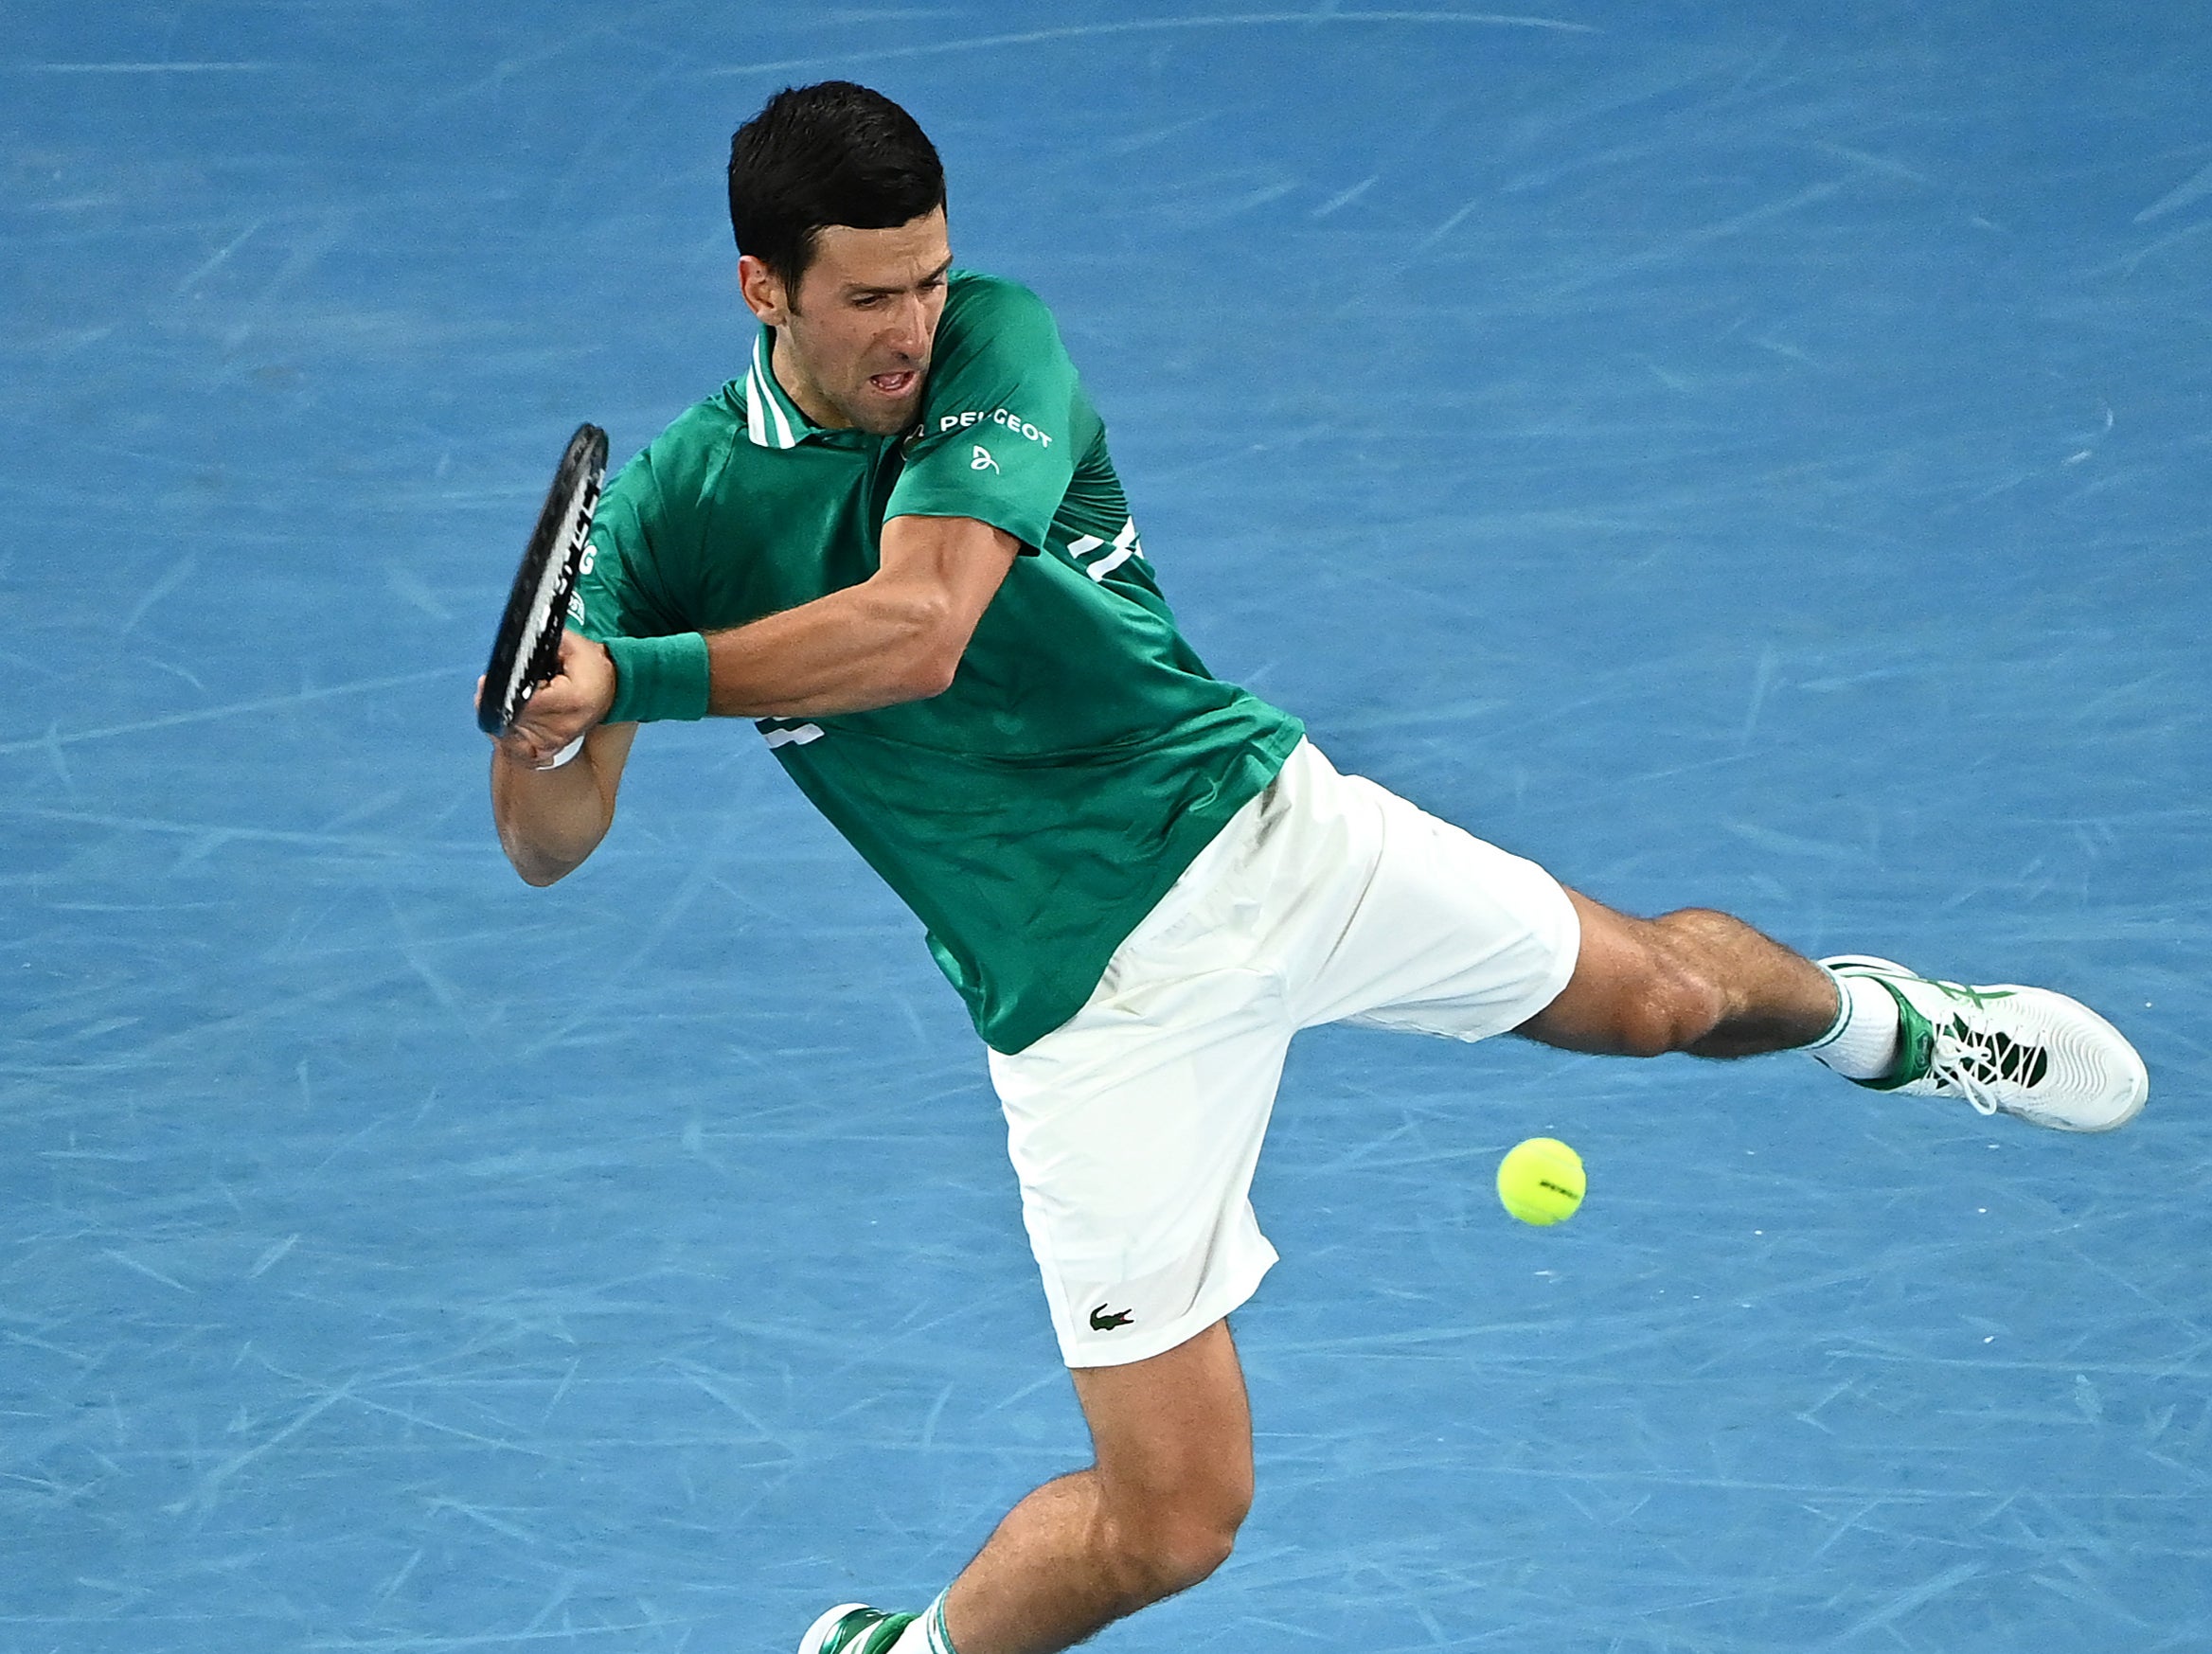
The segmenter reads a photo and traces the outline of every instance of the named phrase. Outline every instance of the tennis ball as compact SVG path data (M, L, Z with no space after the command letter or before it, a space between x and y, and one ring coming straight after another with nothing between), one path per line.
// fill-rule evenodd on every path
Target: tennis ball
M1507 1213L1530 1225L1547 1226L1571 1217L1581 1203L1587 1184L1583 1165L1574 1148L1553 1138L1534 1138L1518 1144L1500 1162L1496 1180L1498 1195Z

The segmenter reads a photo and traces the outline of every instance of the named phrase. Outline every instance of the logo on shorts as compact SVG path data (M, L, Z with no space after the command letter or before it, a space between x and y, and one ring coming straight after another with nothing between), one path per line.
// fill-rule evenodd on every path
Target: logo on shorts
M999 464L987 448L979 444L973 445L971 465L972 471L990 470L995 471L1000 470Z
M1089 1319L1091 1329L1101 1332L1112 1331L1133 1322L1133 1311L1108 1312L1105 1305L1101 1304L1091 1311Z

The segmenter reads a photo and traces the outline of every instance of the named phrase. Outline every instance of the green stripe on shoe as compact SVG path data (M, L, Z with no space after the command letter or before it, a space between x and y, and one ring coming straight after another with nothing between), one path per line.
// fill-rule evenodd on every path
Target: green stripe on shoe
M885 1654L898 1640L908 1625L919 1616L913 1612L896 1612L885 1615L880 1624L870 1631L854 1654Z
M1897 1004L1900 1017L1899 1058L1889 1074L1880 1078L1852 1081L1863 1088L1883 1092L1896 1090L1926 1077L1931 1069L1936 1040L1934 1026L1897 987L1878 973L1861 973L1879 983Z

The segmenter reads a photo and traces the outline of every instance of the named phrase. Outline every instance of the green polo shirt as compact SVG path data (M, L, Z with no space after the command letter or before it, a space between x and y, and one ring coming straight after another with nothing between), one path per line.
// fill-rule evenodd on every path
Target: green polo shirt
M878 569L882 524L900 515L972 517L1007 531L1025 548L976 627L949 689L931 699L839 717L758 720L758 728L795 783L925 923L930 948L991 1047L1015 1053L1063 1022L1085 1002L1115 949L1234 813L1269 782L1303 734L1296 720L1209 673L1179 633L1140 542L1098 419L1044 306L1025 287L973 272L952 275L917 428L900 438L813 426L774 380L764 329L746 375L684 413L606 487L570 623L608 646L627 685L614 718L635 706L649 682L704 708L704 646L694 634L740 625L865 580Z

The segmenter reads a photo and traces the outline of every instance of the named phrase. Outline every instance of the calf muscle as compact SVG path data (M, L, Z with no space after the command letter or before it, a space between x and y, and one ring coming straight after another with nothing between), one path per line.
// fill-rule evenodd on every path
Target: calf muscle
M960 1654L1055 1654L1127 1614L1200 1582L1225 1559L1252 1499L1252 1427L1241 1374L1224 1321L1164 1355L1122 1367L1079 1370L1075 1380L1093 1435L1096 1464L1039 1487L1017 1505L950 1590L946 1625Z
M1526 1038L1564 1049L1602 1055L1655 1056L1674 1050L1709 1058L1732 1058L1801 1046L1819 1039L1834 1020L1839 1005L1833 982L1821 968L1730 915L1688 908L1650 919L1632 918L1570 890L1581 928L1581 948L1570 985L1545 1010L1517 1030Z

